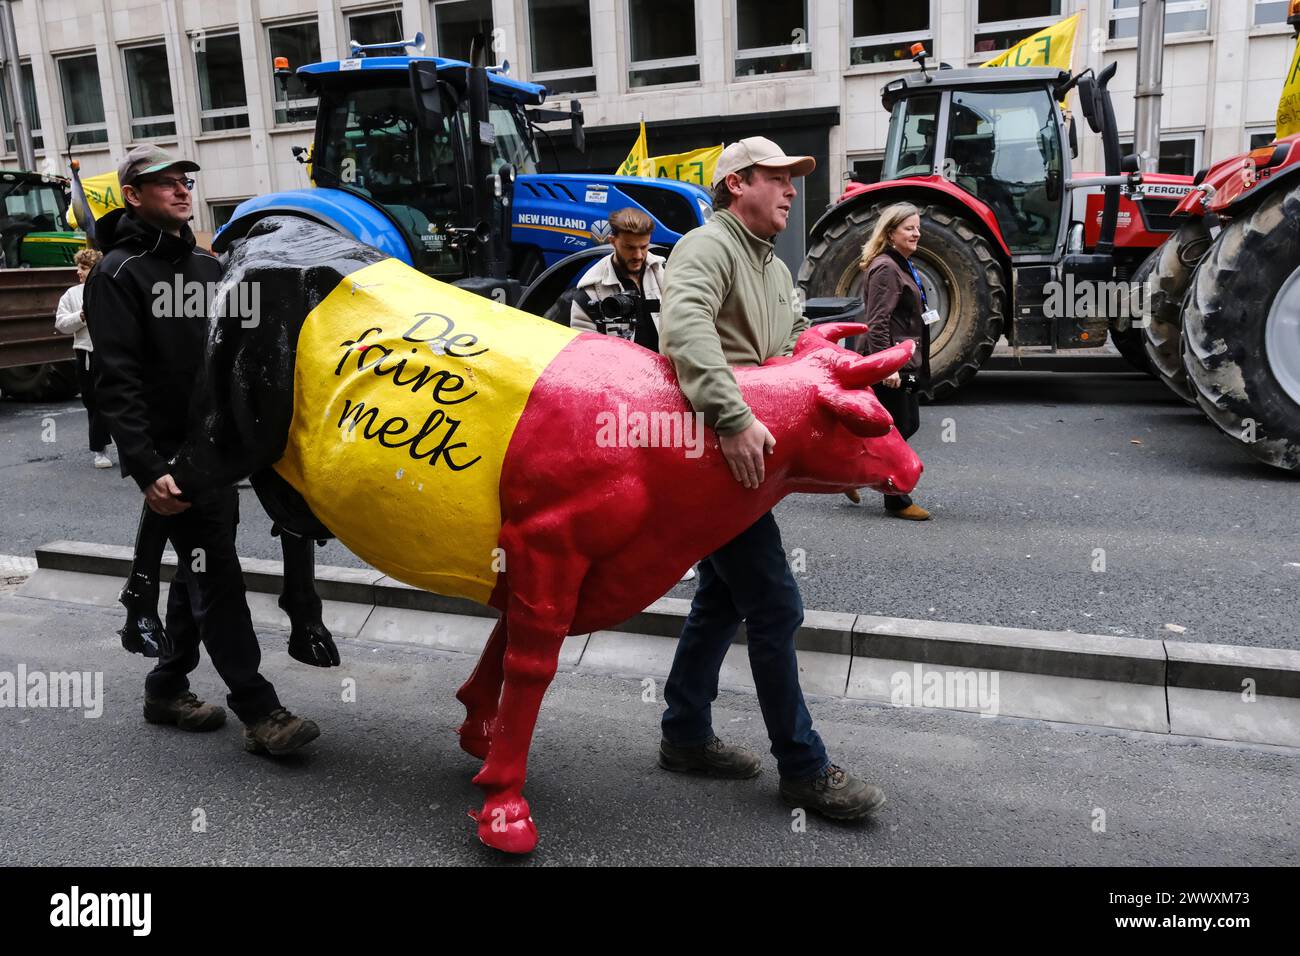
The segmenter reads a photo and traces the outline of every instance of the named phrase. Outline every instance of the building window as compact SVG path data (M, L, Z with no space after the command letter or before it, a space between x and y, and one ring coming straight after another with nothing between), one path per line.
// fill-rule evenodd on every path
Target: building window
M319 62L321 58L318 24L314 21L272 25L267 27L268 46L273 63L276 57L287 57L291 72L304 65ZM279 79L273 80L274 122L278 125L315 121L318 99L309 93L296 73L289 77L286 89L282 90Z
M176 126L165 44L159 44L123 48L130 109L131 138L135 140L176 136Z
M696 36L694 0L628 0L630 59L629 84L632 88L699 81L700 75Z
M933 41L930 2L908 4L894 3L882 3L877 0L853 0L853 35L850 41L850 65L902 62L911 60L910 48L915 42ZM934 48L932 42L927 47Z
M595 91L596 85L593 57L589 0L529 0L528 6L532 70L531 79L546 86L549 93L582 93Z
M808 38L807 0L735 0L736 44L736 77L811 69L811 50Z
M978 20L975 35L974 50L975 54L994 53L1011 48L1025 38L1058 21L1062 15L1062 0L978 0Z
M204 132L240 129L249 127L247 99L239 37L236 32L214 36L205 35L195 51L199 94L201 127Z
M482 36L491 49L493 29L492 5L490 0L439 0L433 3L433 19L435 31L435 48L439 56L469 61L473 39ZM500 62L500 56L495 52L488 52L486 58L488 62Z
M1246 132L1248 139L1248 149L1251 150L1262 148L1270 145L1276 137L1276 132L1272 127L1265 130L1257 129L1248 129Z
M209 203L209 211L214 233L228 223L234 211L243 200L233 200Z
M1161 139L1157 172L1162 174L1194 176L1198 168L1200 149L1200 134L1190 135L1182 133L1179 139ZM1134 143L1130 140L1121 143L1121 155L1128 155L1134 152Z
M1254 0L1254 26L1263 26L1286 23L1289 0Z
M848 181L866 184L873 184L881 181L883 172L884 153L861 156L851 156L848 159L849 166Z
M109 142L98 69L98 58L94 53L60 58L56 61L58 70L64 107L68 147L90 145Z
M20 86L31 140L35 151L44 149L40 118L36 97L33 72L30 61L20 64ZM14 114L11 105L7 83L0 83L0 105L3 109L4 149L7 154L17 152L14 134Z
M1166 5L1165 35L1184 33L1205 33L1208 28L1208 5L1206 0L1169 0ZM1109 37L1113 39L1136 38L1138 33L1139 0L1111 0Z
M351 42L364 46L374 44L396 42L407 38L403 36L400 7L395 6L388 9L368 11L347 16L347 34Z

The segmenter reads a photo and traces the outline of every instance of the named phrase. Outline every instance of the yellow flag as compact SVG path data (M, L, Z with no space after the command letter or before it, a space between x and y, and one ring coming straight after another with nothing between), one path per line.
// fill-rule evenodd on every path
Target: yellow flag
M1276 119L1276 137L1279 138L1300 132L1300 39L1298 41L1283 88Z
M123 205L119 183L116 170L88 178L83 178L81 182L87 202L95 219L99 219L112 210ZM79 228L73 210L70 206L67 218L70 225L74 228Z
M1072 60L1077 30L1082 14L1078 13L1028 37L996 57L983 63L983 67L1055 67L1068 71L1072 69Z
M640 132L631 150L619 168L615 171L615 175L626 176L650 176L649 168L650 164L647 149L646 129L643 119L640 124Z
M724 147L720 144L682 153L653 157L649 159L650 169L648 175L658 178L673 179L696 184L707 189L711 185L715 168Z

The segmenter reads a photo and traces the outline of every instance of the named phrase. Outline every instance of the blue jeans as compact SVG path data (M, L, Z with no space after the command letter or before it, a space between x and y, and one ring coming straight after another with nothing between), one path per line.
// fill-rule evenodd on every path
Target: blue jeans
M777 524L770 511L737 537L702 560L698 567L697 591L679 641L664 694L667 707L662 722L663 736L669 743L688 746L704 743L712 736L711 704L717 697L720 666L741 622L746 621L749 658L761 709L781 777L804 780L820 773L829 763L823 742L815 731L800 688L794 636L803 619L803 604L786 557Z

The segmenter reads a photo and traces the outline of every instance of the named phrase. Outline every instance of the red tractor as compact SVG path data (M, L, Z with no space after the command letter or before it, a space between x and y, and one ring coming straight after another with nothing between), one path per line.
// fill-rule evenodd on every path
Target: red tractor
M926 69L924 48L914 47L921 71L889 82L881 98L891 116L882 183L852 183L813 227L798 280L807 297L860 296L862 279L857 260L881 211L893 202L910 201L921 209L923 235L915 261L930 302L941 315L931 331L931 399L947 396L973 378L1003 335L1012 346L1077 349L1103 346L1109 331L1129 360L1146 369L1140 329L1128 320L1128 279L1174 229L1171 213L1192 186L1192 178L1138 173L1138 157L1122 155L1107 85L1117 69L1114 63L1095 75L1091 68L1075 75L1052 68ZM1072 175L1071 160L1078 153L1075 123L1058 105L1077 87L1082 115L1104 141L1105 175ZM1108 304L1100 291L1123 288L1122 302Z
M1193 187L1173 211L1177 232L1141 269L1138 279L1151 278L1150 318L1144 329L1146 351L1156 372L1176 394L1203 409L1211 420L1255 458L1280 468L1300 471L1300 133L1219 163L1196 174ZM1288 21L1300 38L1300 0L1291 0Z

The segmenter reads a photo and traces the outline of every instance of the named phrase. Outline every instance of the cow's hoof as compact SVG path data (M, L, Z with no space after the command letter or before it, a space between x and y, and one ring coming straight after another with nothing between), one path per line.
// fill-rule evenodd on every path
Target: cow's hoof
M538 831L529 812L528 803L522 798L508 806L499 804L490 808L486 805L481 811L469 814L478 822L478 835L481 842L488 846L503 852L514 854L525 854L533 851L538 841ZM521 814L516 818L512 819L513 814Z

